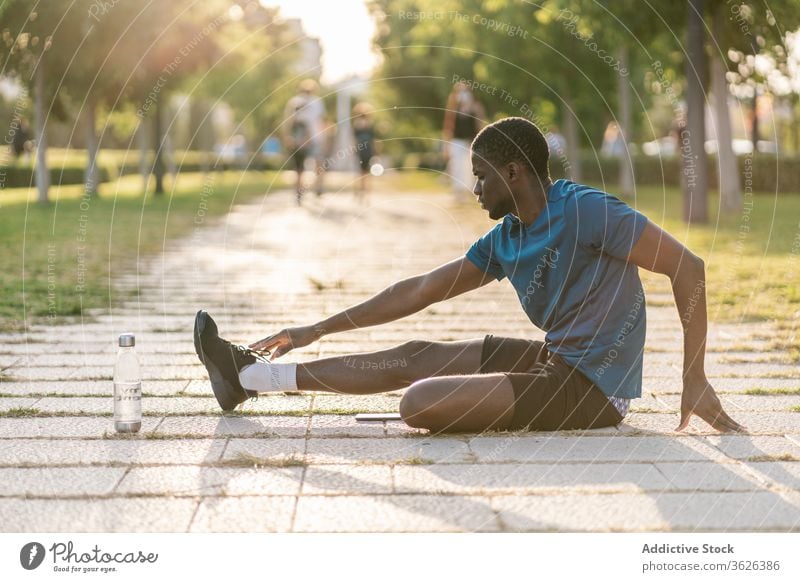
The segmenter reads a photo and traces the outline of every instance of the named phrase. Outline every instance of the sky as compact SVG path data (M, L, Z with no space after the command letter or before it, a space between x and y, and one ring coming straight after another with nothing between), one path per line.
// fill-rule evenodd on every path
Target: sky
M355 73L368 73L376 64L377 58L371 49L371 41L374 31L374 24L369 14L364 0L261 0L262 5L279 7L283 16L300 18L306 33L310 36L319 38L323 50L322 63L323 71L321 80L325 83L332 83Z

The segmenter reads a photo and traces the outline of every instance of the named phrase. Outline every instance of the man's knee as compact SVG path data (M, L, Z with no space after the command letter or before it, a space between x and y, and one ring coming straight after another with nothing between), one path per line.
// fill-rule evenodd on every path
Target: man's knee
M431 385L437 380L433 379L424 379L413 383L403 396L399 405L399 411L402 419L405 423L414 428L424 428L431 429L438 425L438 418L440 415L439 407L432 397Z

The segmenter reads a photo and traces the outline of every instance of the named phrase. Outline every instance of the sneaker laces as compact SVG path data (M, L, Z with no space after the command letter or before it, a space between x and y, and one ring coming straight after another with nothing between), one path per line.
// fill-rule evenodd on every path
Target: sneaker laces
M243 345L237 344L232 344L234 348L243 355L247 355L255 357L256 359L265 363L270 363L265 356L271 354L270 350L255 350Z
M269 364L269 360L264 356L271 354L270 350L255 350L243 345L237 344L231 344L232 348L244 356L251 356L264 363ZM254 391L250 399L252 401L257 401L259 392Z

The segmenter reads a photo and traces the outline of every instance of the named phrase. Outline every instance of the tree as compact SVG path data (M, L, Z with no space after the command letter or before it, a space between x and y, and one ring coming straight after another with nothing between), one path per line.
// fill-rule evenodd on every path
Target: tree
M75 115L83 117L87 154L84 184L86 195L97 196L99 185L99 171L98 156L101 136L97 133L98 108L112 108L121 105L125 100L126 81L138 58L137 53L126 39L126 32L131 22L135 22L142 8L134 3L122 3L104 7L93 0L78 0L70 8L76 15L77 27L80 33L80 41L74 58L65 72L63 86L76 104Z
M720 195L720 207L722 212L730 214L739 210L742 204L741 186L736 158L733 149L733 140L728 102L729 93L726 75L728 70L726 53L728 44L726 27L729 8L723 0L717 0L716 5L711 7L711 75L712 95L714 102L714 112L716 124L717 144L718 179Z
M686 126L681 133L681 154L683 161L683 179L684 194L683 217L687 223L705 223L708 219L708 200L707 159L705 152L705 95L704 84L706 76L704 5L704 0L689 0L687 4L687 46L685 64L685 72L687 79L687 117Z
M580 4L581 14L592 23L593 33L604 48L617 47L614 59L610 59L610 51L603 52L610 66L609 70L617 79L616 118L625 148L619 158L619 188L624 195L634 194L634 166L630 149L634 140L636 122L633 109L634 94L644 108L649 94L643 91L645 72L665 57L659 49L665 43L671 45L671 35L684 26L684 14L672 3L643 3L639 0L583 0Z
M166 3L148 3L139 13L124 37L124 43L140 57L130 73L128 88L135 103L140 123L139 131L143 132L142 124L151 118L153 125L153 137L154 161L147 171L155 176L155 192L158 196L164 192L163 180L165 172L163 156L165 148L164 104L169 95L181 86L182 82L200 68L212 62L217 50L214 39L220 28L227 21L230 4L227 0L214 0L202 4L188 0L176 0Z
M47 120L50 115L63 116L64 110L58 91L60 76L57 72L64 69L68 58L73 54L75 46L74 22L67 18L62 18L63 14L59 9L67 3L63 0L54 0L46 10L38 10L23 0L10 0L0 6L0 16L4 25L2 31L4 54L0 55L5 63L4 74L17 76L26 88L33 93L34 111L34 129L37 149L35 174L38 194L37 202L47 205L50 179L47 161Z
M190 142L203 140L200 126L209 114L211 101L224 101L232 108L241 126L246 125L242 132L247 133L252 142L260 144L268 133L281 122L285 103L295 93L297 72L293 66L301 55L297 39L287 24L279 19L278 9L265 7L253 2L242 2L240 16L224 22L215 38L216 50L209 68L187 77L184 86L194 103L194 126ZM318 76L320 71L308 71L305 76ZM200 109L205 110L198 119ZM200 103L206 103L205 107L200 107Z
M377 23L376 45L384 51L381 77L391 84L395 99L391 105L400 103L411 110L415 120L408 130L418 136L434 134L441 126L443 115L442 108L454 82L463 79L468 81L486 108L489 119L499 114L524 116L537 123L547 134L559 122L565 129L568 151L557 156L572 179L580 179L580 148L593 146L604 125L602 110L611 108L606 96L613 95L614 77L608 73L608 66L567 29L567 19L561 18L568 6L578 6L578 0L548 0L538 3L464 1L414 2L407 0L375 0L370 4ZM582 35L589 23L583 22L575 29ZM434 16L421 19L420 13Z

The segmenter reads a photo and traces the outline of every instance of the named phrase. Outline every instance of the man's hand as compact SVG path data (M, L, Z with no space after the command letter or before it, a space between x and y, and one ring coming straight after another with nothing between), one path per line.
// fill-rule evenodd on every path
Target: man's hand
M308 345L318 340L321 336L320 330L315 326L301 326L282 330L277 333L253 343L248 346L252 349L259 351L269 350L271 353L270 360L273 360L293 349Z
M685 379L681 402L681 419L676 431L681 431L687 427L691 418L692 414L696 414L714 428L723 432L736 431L743 432L747 430L735 421L724 411L715 391L706 378L702 377L698 379Z

